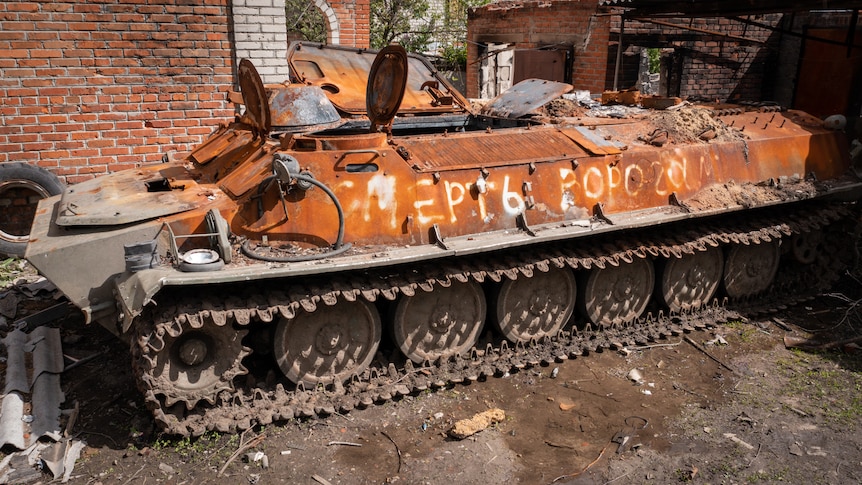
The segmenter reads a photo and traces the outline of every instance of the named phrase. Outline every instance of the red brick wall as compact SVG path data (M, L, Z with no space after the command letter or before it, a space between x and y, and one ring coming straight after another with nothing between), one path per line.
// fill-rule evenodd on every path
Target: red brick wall
M22 161L44 167L72 183L105 173L159 160L165 151L189 149L222 122L234 115L224 96L232 84L231 49L228 30L228 0L93 0L56 2L0 2L0 151L0 162Z
M471 11L468 16L468 44L467 97L477 97L479 90L479 62L474 62L481 54L477 44L486 44L490 42L507 42L515 44L519 48L533 48L552 45L573 46L572 76L575 88L601 92L604 87L608 50L609 16L595 16L598 0L573 1L549 0L528 0L515 2L509 1L493 3Z
M329 0L328 2L335 13L338 20L340 33L340 44L353 47L368 48L370 45L369 25L370 21L370 0Z

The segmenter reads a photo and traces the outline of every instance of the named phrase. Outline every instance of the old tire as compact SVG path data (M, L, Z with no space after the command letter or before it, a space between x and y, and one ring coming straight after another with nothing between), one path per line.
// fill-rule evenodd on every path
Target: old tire
M29 239L29 234L35 213L38 200L60 194L64 189L63 183L52 173L39 167L17 162L0 163L0 204L3 208L0 212L0 255L14 256L18 257L23 256Z

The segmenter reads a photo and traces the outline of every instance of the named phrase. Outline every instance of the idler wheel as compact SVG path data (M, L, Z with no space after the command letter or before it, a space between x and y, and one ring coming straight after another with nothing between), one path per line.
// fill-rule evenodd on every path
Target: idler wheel
M651 261L646 259L634 259L631 264L622 262L617 266L608 265L604 268L594 267L589 273L583 288L583 298L585 314L591 322L603 325L623 323L633 321L643 313L650 299L654 286L654 270Z
M570 318L574 308L576 292L576 283L574 275L570 269L552 267L547 273L535 270L532 277L521 276L514 280L505 280L500 286L496 295L495 314L495 323L505 338L514 343L528 341L557 333Z
M732 246L728 252L725 263L725 271L723 282L727 295L732 298L737 298L757 294L767 289L773 281L778 267L780 256L780 246L776 240L768 243L752 244L747 245L739 244Z
M393 337L403 354L416 363L463 354L473 347L478 340L486 315L486 304L482 288L478 283L472 281L464 283L454 282L448 287L437 286L430 292L417 291L413 296L402 296L396 304L393 314Z
M724 260L721 248L712 247L705 251L699 251L693 254L683 254L681 258L673 257L667 259L661 272L659 292L662 299L671 312L678 312L701 307L707 304L715 293L721 281Z
M307 385L328 384L337 381L344 381L366 369L374 357L381 339L382 325L376 307L364 300L348 301L340 300L333 307L319 304L313 313L300 313L292 319L281 319L276 327L274 338L274 351L279 366L284 374L293 382Z
M251 351L242 345L242 339L248 331L235 329L229 325L220 326L213 323L205 323L199 328L184 328L179 332L174 325L159 337L158 332L153 332L142 340L146 342L142 347L144 352L145 360L151 364L149 371L140 377L144 382L144 386L152 389L154 394L164 396L165 407L169 407L178 402L184 402L187 409L192 409L201 399L214 405L217 394L224 390L233 392L233 378L248 372L240 361Z

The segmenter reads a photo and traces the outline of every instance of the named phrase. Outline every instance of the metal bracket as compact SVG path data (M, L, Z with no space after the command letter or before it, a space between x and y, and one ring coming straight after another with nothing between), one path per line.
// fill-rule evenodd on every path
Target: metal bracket
M536 233L530 228L527 222L525 212L520 212L516 217L516 221L517 227L529 235L535 237Z
M614 222L605 215L603 210L603 206L601 202L599 202L594 205L593 210L593 217L596 219L604 222L611 225L614 225Z
M675 192L671 192L669 196L669 204L678 207L682 209L687 213L691 213L691 208L686 204L680 200Z
M439 226L437 224L433 224L429 231L430 235L431 243L436 245L442 249L447 250L449 249L444 242L443 238L441 234Z

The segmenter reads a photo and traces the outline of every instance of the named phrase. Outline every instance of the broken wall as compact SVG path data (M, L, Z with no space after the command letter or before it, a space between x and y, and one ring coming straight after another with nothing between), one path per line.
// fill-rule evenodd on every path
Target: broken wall
M568 70L571 74L571 81L577 89L585 89L599 92L604 88L610 17L596 15L599 1L591 0L582 2L541 0L497 2L471 10L468 14L468 42L467 97L480 97L480 58L487 54L487 46L494 44L508 44L511 49L571 48L571 63Z
M629 20L625 21L621 73L618 83L620 88L635 86L641 48L662 48L665 80L661 94L709 100L734 101L772 99L772 84L764 82L777 65L780 37L775 31L725 18L663 19L659 22L681 25L682 29L647 21ZM620 24L620 16L613 16L610 38L613 43L609 50L607 86L612 86ZM773 28L780 23L783 14L750 16L756 22Z

